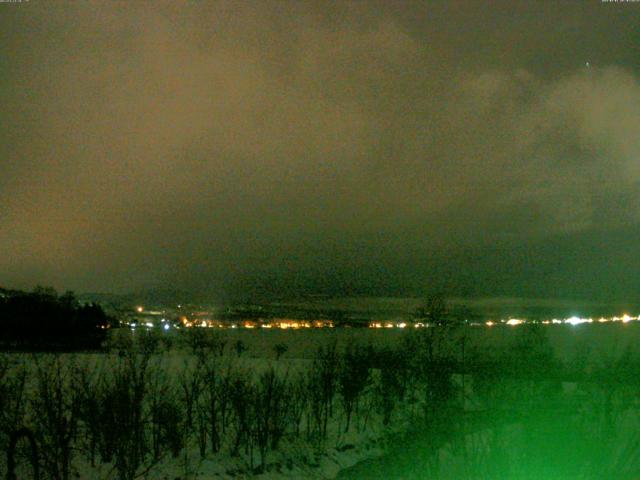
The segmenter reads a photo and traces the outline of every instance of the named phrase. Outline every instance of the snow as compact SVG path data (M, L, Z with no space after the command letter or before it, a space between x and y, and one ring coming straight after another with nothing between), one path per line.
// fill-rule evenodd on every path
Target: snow
M350 468L367 460L389 456L389 439L395 435L409 430L416 403L399 404L389 428L382 426L378 413L373 413L367 424L357 420L348 433L344 433L345 419L338 406L328 426L329 435L323 446L302 436L285 436L276 450L267 452L265 472L259 472L255 467L260 463L257 451L250 454L243 451L232 457L226 440L218 453L213 454L208 450L203 459L193 438L176 459L166 451L156 464L140 466L139 473L151 468L139 477L151 480L224 479L239 478L273 480L298 479L334 479ZM265 332L229 338L227 346L230 350L234 338L245 339L249 349L240 358L231 350L219 360L221 366L230 365L256 376L272 367L281 374L292 375L310 369L312 353L318 345L325 345L340 334L335 331L318 333L288 332L284 335ZM634 341L639 330L622 325L606 330L586 325L573 330L562 326L549 328L551 342L556 346L571 346L563 352L565 359L575 358L579 349L589 344L604 350L624 336L626 344ZM517 450L527 446L529 426L521 421L504 426L500 438L495 438L489 429L468 434L462 443L464 449L472 450L478 464L485 462L495 449L507 445L507 452L515 458ZM595 427L582 431L581 418L595 418L596 413L584 411L589 406L603 403L583 382L565 381L559 384L561 406L579 405L572 417L576 432L594 432ZM638 441L636 432L640 431L637 400L621 391L616 405L615 444L622 446ZM179 377L185 368L194 367L195 359L183 347L153 356L152 364L160 367L173 378ZM78 479L97 480L115 478L114 464L99 464L93 468L83 454L76 454L72 462L72 472ZM460 446L460 442L443 446L439 453L443 478L460 478L460 472L471 464L461 465ZM75 363L88 368L109 369L118 361L118 354L83 354L61 356L65 365ZM506 336L513 335L512 329L474 330L468 344L469 352L473 343L496 348L507 343ZM481 411L486 406L473 392L473 378L456 376L454 382L460 392L464 386L464 407L466 412ZM353 338L359 335L373 339L376 345L398 345L399 336L392 332L368 332L347 331L346 336ZM7 356L12 370L21 365L34 371L34 357L45 362L47 355L12 354ZM272 346L281 342L287 343L291 347L281 359L276 361ZM575 440L574 455L587 455L588 447ZM590 368L598 368L599 354L592 354ZM26 391L33 393L35 386L33 375ZM597 332L609 332L609 337L596 337ZM610 349L613 356L621 350L618 346ZM363 401L362 409L372 408Z

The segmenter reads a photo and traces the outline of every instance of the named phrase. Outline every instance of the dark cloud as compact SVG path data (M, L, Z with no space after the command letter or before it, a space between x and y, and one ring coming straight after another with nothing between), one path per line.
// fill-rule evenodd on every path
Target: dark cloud
M231 2L26 3L1 5L3 62L0 85L2 107L0 197L2 208L0 282L21 287L41 283L82 290L129 290L145 285L167 285L207 292L326 290L335 293L413 293L442 278L475 293L552 294L591 295L600 286L592 281L565 293L577 264L555 262L612 230L624 244L637 233L640 220L640 84L637 61L639 5L572 2L448 2L399 3ZM581 257L604 282L620 273L615 263L640 253L631 245L620 259L618 245L604 242L596 256Z

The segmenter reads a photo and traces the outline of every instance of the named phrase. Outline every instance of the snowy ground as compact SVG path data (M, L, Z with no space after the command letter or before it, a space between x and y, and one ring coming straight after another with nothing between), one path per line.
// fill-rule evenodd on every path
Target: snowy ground
M618 474L623 471L632 475L640 472L637 452L639 426L638 387L620 388L615 375L635 376L619 359L636 344L640 329L638 325L549 326L546 330L554 352L566 362L578 361L589 362L588 370L602 361L614 361L616 370L611 372L606 388L586 382L565 382L560 403L561 417L547 416L532 423L525 419L509 423L502 429L485 429L470 433L461 440L443 446L440 451L439 478L496 478L487 473L488 465L511 470L513 478L529 479L534 468L543 469L544 463L528 462L529 473L517 468L524 462L519 455L532 441L532 435L551 434L558 436L565 426L566 457L585 458L599 453L626 463L623 467L601 462ZM373 405L363 399L360 416L348 433L344 433L345 418L338 406L328 425L327 439L320 445L299 436L285 435L276 449L267 453L265 472L257 472L257 453L242 451L237 455L232 455L226 442L217 454L208 453L202 458L195 440L191 438L177 458L165 451L157 461L144 463L137 472L138 478L165 480L252 478L270 480L282 479L383 478L370 472L384 475L384 465L392 465L395 446L388 443L390 438L411 428L416 406L407 400L397 408L389 427L383 427ZM228 352L224 358L236 368L258 375L272 367L281 374L292 375L309 369L315 349L337 340L340 346L354 340L379 347L400 345L402 331L334 330L319 331L261 332L232 332L226 337ZM467 352L478 346L489 350L502 348L512 340L519 327L469 328L466 337ZM76 454L72 460L71 477L93 480L116 478L114 463L90 465L86 455ZM194 359L177 344L171 351L157 354L154 358L170 376L178 378ZM82 354L63 357L87 368L109 369L117 360L117 355ZM33 370L46 355L9 354L9 372L21 366ZM467 378L465 408L471 411L483 408L483 403L473 394L473 380ZM248 349L238 358L232 347L240 339ZM278 361L273 347L278 344L286 344L288 348ZM505 397L502 406L507 406L519 394L516 390ZM601 446L594 449L594 443L585 442L585 437L597 435ZM611 421L604 422L603 406L610 405ZM29 478L28 462L22 457L20 467ZM35 393L36 382L32 376L26 392ZM420 465L416 458L405 458L405 464ZM500 463L495 457L496 450L504 454ZM4 476L6 464L0 463L0 475ZM573 413L567 413L566 406L576 407ZM462 387L462 378L457 376L457 387ZM469 470L484 472L473 477ZM550 404L541 404L548 413ZM611 396L597 397L611 391ZM352 469L357 463L365 467Z
M215 454L208 451L203 459L194 438L189 439L186 446L176 458L164 451L158 460L143 462L137 472L137 477L151 480L256 478L261 479L302 479L335 478L339 471L366 459L384 454L388 434L402 430L408 422L408 409L398 408L390 427L383 427L371 399L362 397L359 415L355 415L350 430L345 434L345 417L336 398L335 412L329 421L327 439L322 441L308 440L303 436L285 435L276 449L267 453L266 468L259 472L260 459L257 451L242 450L234 456L230 450L230 438L223 438L221 450ZM248 351L239 356L231 348L219 361L221 370L229 368L239 372L246 372L255 378L272 368L281 376L290 378L311 368L311 352L318 346L317 335L307 334L304 355L293 356L289 351L279 360L275 360L272 347L283 340L277 334L269 336L270 332L261 332L263 336L262 350L256 348L255 335L248 343ZM28 372L25 393L26 398L36 398L39 393L38 369L43 365L51 371L52 354L10 354L5 356L10 374L23 371ZM153 355L149 363L153 369L159 369L168 375L170 383L177 384L184 372L197 367L196 358L178 345L174 350ZM108 371L121 360L117 354L93 354L58 354L63 369L85 368L89 371ZM117 478L115 464L97 462L92 466L86 452L75 454L71 462L72 477L92 480ZM27 457L20 457L18 461L18 469L27 479L32 473ZM31 425L39 412L35 412L31 401L26 401L27 409L23 423ZM329 344L334 334L326 333L321 345ZM64 379L67 388L73 389L73 379L68 376ZM0 473L3 477L6 464L0 463ZM228 339L229 347L236 337ZM299 341L289 343L299 347ZM302 336L296 332L297 340Z

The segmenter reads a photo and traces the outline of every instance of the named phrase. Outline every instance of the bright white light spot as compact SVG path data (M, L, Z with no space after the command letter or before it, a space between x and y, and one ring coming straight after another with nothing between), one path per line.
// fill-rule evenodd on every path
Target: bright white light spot
M142 313L144 309L142 306L138 306L136 309L136 310L138 313Z
M487 321L485 324L485 325L490 327L494 325L494 322L492 321Z
M565 319L565 323L572 325L577 325L585 323L591 323L593 319L590 319L580 318L576 316L572 316L572 317Z
M509 319L506 323L507 325L514 326L519 325L523 323L523 320L517 319Z
M165 324L164 326L164 330L169 330L170 326L169 324Z

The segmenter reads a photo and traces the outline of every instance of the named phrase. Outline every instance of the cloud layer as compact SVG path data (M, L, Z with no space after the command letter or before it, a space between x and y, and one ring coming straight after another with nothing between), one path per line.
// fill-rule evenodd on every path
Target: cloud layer
M323 289L403 293L446 275L480 293L493 268L469 258L500 250L492 265L520 273L518 285L534 271L541 286L547 278L534 267L523 267L516 252L528 245L561 286L571 277L570 267L551 267L557 253L544 248L559 239L565 250L608 232L636 232L640 214L640 79L628 51L638 45L639 8L552 6L494 5L494 9L479 9L478 2L404 4L396 9L375 2L354 4L233 2L187 3L88 3L48 5L33 3L2 6L6 66L0 77L3 104L0 250L0 282L21 287L41 283L82 290L127 290L150 284L213 292L240 290L259 284L285 289ZM499 281L486 292L499 294L510 289ZM603 245L600 257L618 246ZM588 295L593 285L571 294Z

